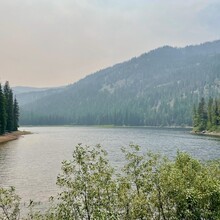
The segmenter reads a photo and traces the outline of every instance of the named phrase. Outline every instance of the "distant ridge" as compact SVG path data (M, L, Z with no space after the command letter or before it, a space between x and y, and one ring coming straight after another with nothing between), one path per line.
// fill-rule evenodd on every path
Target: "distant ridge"
M189 46L182 48L176 48L168 46L161 47L127 61L99 71L88 76L74 84L54 90L48 90L44 91L44 95L39 95L37 99L24 102L24 96L17 97L22 100L21 113L21 124L74 124L93 125L98 124L132 125L177 126L191 125L191 114L193 106L202 97L219 96L220 92L220 39L212 42L207 42L199 45ZM32 95L27 93L26 99ZM42 91L35 94L42 94Z
M50 88L43 88L29 87L21 86L17 86L12 88L13 90L15 95L23 93L35 92L44 91Z

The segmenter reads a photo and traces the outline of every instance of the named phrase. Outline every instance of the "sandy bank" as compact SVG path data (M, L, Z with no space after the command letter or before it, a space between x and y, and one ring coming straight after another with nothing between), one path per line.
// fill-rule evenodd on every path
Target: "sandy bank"
M3 143L14 140L18 139L20 136L24 135L31 134L31 132L25 131L16 131L14 132L5 134L0 136L0 144Z

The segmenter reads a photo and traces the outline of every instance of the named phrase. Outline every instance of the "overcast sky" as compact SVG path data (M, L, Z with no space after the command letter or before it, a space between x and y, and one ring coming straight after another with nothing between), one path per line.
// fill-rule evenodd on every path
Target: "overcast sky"
M42 87L47 87L63 85L72 83L96 71L139 55L152 49L165 45L175 46L180 47L191 44L195 44L220 39L220 0L106 0L0 0L0 81L9 80L12 86L20 85Z

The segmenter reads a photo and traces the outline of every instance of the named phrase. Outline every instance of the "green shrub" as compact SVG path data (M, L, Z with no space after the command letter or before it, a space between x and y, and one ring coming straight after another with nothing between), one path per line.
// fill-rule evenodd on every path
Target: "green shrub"
M57 179L57 185L62 189L53 203L46 213L39 213L30 212L28 216L23 219L70 220L86 219L91 220L117 219L124 220L130 219L187 220L215 220L220 219L220 165L219 161L215 161L204 163L191 157L191 156L185 153L178 152L176 157L173 161L151 153L145 155L141 155L139 146L131 145L129 150L122 149L125 156L126 165L117 173L112 167L107 159L107 153L98 145L93 148L79 144L75 149L73 153L73 157L71 161L64 161L62 164L62 170ZM0 219L17 219L19 218L19 199L14 193L14 189L7 190L0 189L0 198L4 208L9 214L9 218L5 216L5 211L1 212Z

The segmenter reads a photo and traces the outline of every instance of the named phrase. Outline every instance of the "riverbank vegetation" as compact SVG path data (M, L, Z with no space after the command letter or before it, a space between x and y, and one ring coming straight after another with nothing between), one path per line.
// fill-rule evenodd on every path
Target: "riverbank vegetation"
M2 135L8 132L16 131L18 130L19 112L19 108L18 103L15 96L15 98L14 99L12 88L11 90L8 80L3 87L3 89L0 83L0 135Z
M146 155L141 155L139 146L132 145L129 150L123 149L125 160L125 165L121 170L117 169L117 171L111 166L107 159L107 154L99 145L93 148L79 144L75 149L73 153L73 157L71 161L64 161L62 164L62 170L57 179L57 184L61 189L61 193L58 194L57 198L52 199L51 207L44 214L40 211L34 212L32 200L29 206L30 210L29 214L24 219L66 220L91 219L131 219L168 220L180 219L184 220L188 219L193 220L216 220L220 218L220 161L202 162L185 153L178 152L175 158L172 160L150 153ZM6 189L0 188L0 219L22 219L19 217L20 209L20 199L15 193L14 188Z
M205 131L214 132L220 132L220 99L217 99L209 98L208 103L206 103L204 98L201 98L201 99L197 107L195 106L194 105L193 116L193 131L198 132L207 132Z

